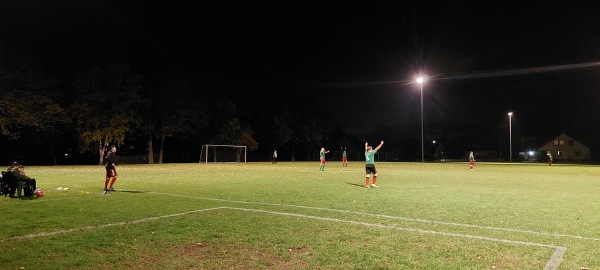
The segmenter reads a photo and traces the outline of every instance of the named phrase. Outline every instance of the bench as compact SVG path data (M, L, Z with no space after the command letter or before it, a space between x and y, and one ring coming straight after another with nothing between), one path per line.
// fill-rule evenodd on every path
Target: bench
M27 181L20 179L15 175L9 172L2 171L2 182L0 192L6 197L7 195L11 197L15 197L15 193L18 197L25 196L29 197L34 195L35 185L35 179L30 179L32 180Z

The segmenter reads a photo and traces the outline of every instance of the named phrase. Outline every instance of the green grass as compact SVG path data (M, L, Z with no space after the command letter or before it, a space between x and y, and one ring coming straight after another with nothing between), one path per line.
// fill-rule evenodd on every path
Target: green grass
M319 162L296 162L229 164L180 164L124 165L119 167L119 178L111 195L101 196L105 172L102 166L27 166L28 174L37 179L38 187L46 191L43 198L0 198L2 213L0 236L0 263L3 269L487 269L579 269L600 269L600 166L477 163L472 172L465 163L377 163L379 188L365 189L364 163L355 162L344 168L338 161L328 161L324 172L319 170ZM67 191L58 191L56 187L69 187Z

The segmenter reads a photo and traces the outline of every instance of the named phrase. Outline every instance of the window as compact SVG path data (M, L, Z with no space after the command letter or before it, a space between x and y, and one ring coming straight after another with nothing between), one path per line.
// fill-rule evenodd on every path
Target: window
M554 140L554 144L555 146L559 145L559 141L558 140Z
M568 144L569 142L569 146L574 146L574 140L569 140Z
M561 150L557 151L557 156L563 156L563 151L559 151Z
M581 152L580 151L576 151L575 150L574 155L578 157L579 156L581 156Z
M563 146L564 144L564 140L560 140L559 143L559 145Z

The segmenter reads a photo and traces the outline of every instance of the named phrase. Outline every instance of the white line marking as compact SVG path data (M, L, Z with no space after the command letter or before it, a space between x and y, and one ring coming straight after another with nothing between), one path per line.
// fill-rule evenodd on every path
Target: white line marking
M566 251L566 247L557 247L551 258L546 264L544 268L544 270L554 270L558 269L562 260L563 256Z
M249 211L288 216L307 218L328 221L340 222L373 227L392 229L414 232L433 234L463 238L506 243L520 245L534 246L548 248L554 248L555 250L550 259L545 265L544 270L556 270L560 265L563 256L566 251L566 247L546 244L532 242L518 241L503 239L471 235L435 231L386 225L382 224L362 222L354 221L323 217L312 216L300 214L270 211L258 209L253 209L230 207L225 207L225 208L245 211Z
M452 233L451 233L420 229L403 227L381 224L339 219L333 218L313 216L301 214L282 212L271 211L259 209L254 209L230 207L223 207L225 208L244 211L249 211L266 213L279 215L299 217L321 220L327 221L331 221L347 223L381 228L395 229L399 230L433 234L473 239L478 239L483 240L516 244L533 246L553 248L557 248L559 246L530 242L518 241L494 238L481 236Z
M211 198L184 195L153 192L146 192L153 194L165 195L198 199L223 202L246 204L266 205L273 206L279 206L295 208L299 208L317 210L328 211L359 215L370 216L382 218L395 219L417 222L453 226L474 228L488 230L506 231L511 232L532 234L545 236L570 238L595 241L600 241L600 238L593 238L576 235L558 234L528 230L524 230L477 225L447 222L422 219L410 218L377 214L336 209L306 206L297 205L281 204L254 202L231 200Z
M548 248L554 248L555 250L549 261L545 265L544 270L557 270L566 251L566 247L530 242L510 240L479 236L444 232L386 225L380 224L338 219L283 212L270 211L259 209L253 209L233 207L215 207L217 208L202 209L173 214L155 217L151 217L132 221L112 223L66 230L60 230L49 232L45 232L12 237L8 239L2 239L1 242L8 240L17 240L28 239L51 236L73 232L125 225L145 222L195 213L224 209L257 212L278 215L298 217L328 221L339 222L372 227L401 230L406 231L433 234L456 237L506 243L520 245L534 246Z
M88 226L80 228L71 229L65 230L60 230L49 232L44 232L20 236L16 236L5 239L1 239L0 242L4 242L8 240L17 240L37 238L41 237L52 236L73 232L88 230L93 230L99 228L118 226L123 225L140 223L155 220L195 213L221 209L225 207L215 207L217 208L202 209L180 213L173 214L155 217L151 217L132 221L120 222L114 223L104 224L93 226Z

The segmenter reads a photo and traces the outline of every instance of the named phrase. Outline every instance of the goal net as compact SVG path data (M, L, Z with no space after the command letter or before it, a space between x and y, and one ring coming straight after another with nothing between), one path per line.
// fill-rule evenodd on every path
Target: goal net
M202 146L200 157L200 163L219 162L246 162L247 152L247 146L231 145L214 145L206 144Z

